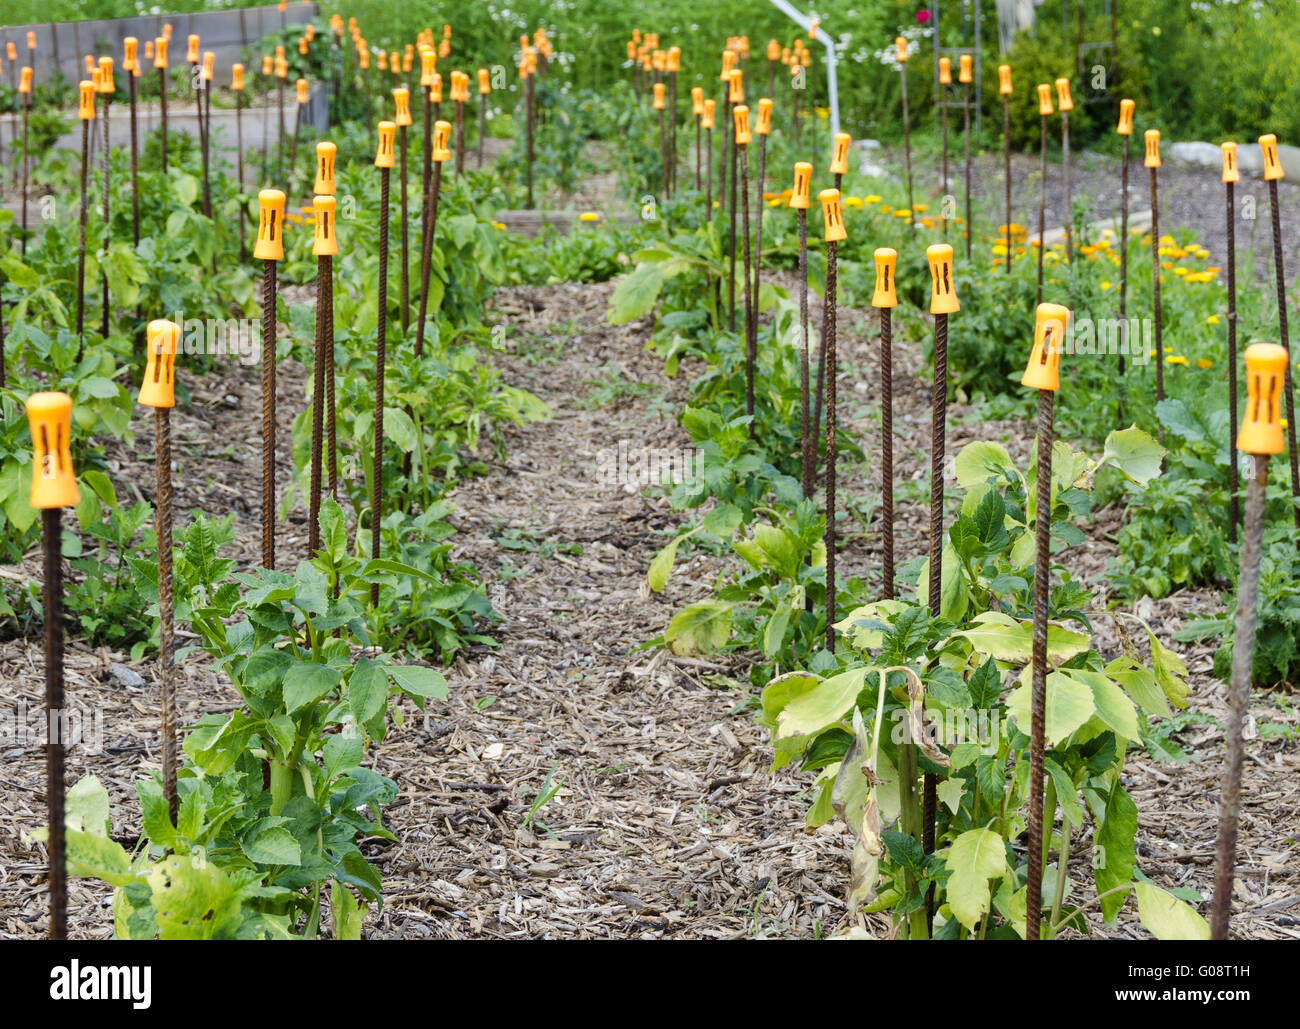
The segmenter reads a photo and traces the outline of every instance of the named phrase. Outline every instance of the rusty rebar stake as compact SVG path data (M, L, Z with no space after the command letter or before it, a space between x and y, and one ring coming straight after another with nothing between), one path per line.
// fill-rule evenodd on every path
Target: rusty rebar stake
M465 121L464 114L465 102L458 99L455 103L455 172L458 178L463 172L464 162L464 131Z
M533 170L534 150L534 76L530 74L526 77L525 84L526 124L526 174L527 196L526 209L531 210L534 206Z
M338 503L338 474L334 354L334 321L333 298L332 258L329 257L331 266L325 280L327 299L326 304L324 361L325 365L326 431L328 450L328 487L332 499Z
M486 120L487 94L479 93L480 99L478 106L477 167L482 170L484 155L484 141L486 134Z
M763 197L765 175L767 135L762 133L759 137L759 153L758 170L755 191L755 240L753 266L753 325L752 330L753 338L752 345L755 355L757 350L757 335L760 304L760 287L762 256L762 223L764 202ZM749 217L746 212L746 222L748 225Z
M1041 893L1044 860L1043 832L1044 744L1045 730L1047 643L1050 563L1051 492L1051 458L1053 442L1054 391L1040 388L1038 410L1034 596L1033 601L1032 676L1029 808L1027 823L1027 919L1026 940L1040 940L1042 898Z
M713 174L712 143L713 130L711 127L704 132L706 144L705 171L706 179L706 221L712 219Z
M750 439L754 438L753 418L755 411L754 381L757 339L755 311L755 298L753 294L751 274L751 263L748 162L748 146L741 143L739 159L741 179L740 187L742 199L743 238L744 307L746 370L746 411L751 420L748 429Z
M1003 93L1002 100L1003 109L1004 151L1004 193L1006 260L1005 265L1007 274L1011 274L1014 244L1012 234L1011 205L1011 191L1010 130L1009 99L1007 95Z
M331 275L330 255L319 255L316 294L316 315L311 420L309 521L309 554L314 554L321 542L319 518L322 483L322 442L325 398L326 334L325 327L327 315L326 306L329 299L327 282Z
M1159 247L1158 168L1150 167L1150 191L1152 218L1151 247L1153 262L1152 288L1153 292L1153 310L1156 374L1156 399L1158 403L1164 399L1164 377L1163 373L1164 353L1162 342L1162 316ZM1161 421L1158 432L1159 438L1163 443L1164 435L1164 426Z
M203 214L211 220L213 216L210 183L210 146L211 124L211 80L206 80L202 88L202 97L203 117L201 123L201 154L203 177ZM215 274L215 249L212 268Z
M965 248L967 261L971 260L973 235L972 214L971 179L970 113L970 83L963 83L964 136L965 188Z
M164 793L167 800L170 820L175 824L178 811L177 775L179 765L177 747L176 706L173 670L174 645L174 612L172 550L172 496L170 408L154 407L155 434L156 522L158 549L160 641L159 668L161 695L161 722Z
M102 247L103 256L107 257L111 236L110 209L110 157L109 116L109 95L105 92L103 104L104 146L103 160L102 201L102 215L104 223L104 233ZM108 338L110 308L109 289L106 269L101 268L101 281L102 306L101 315L101 337Z
M702 118L697 115L696 120L695 172L695 182L697 192L701 191L703 186L702 171Z
M421 294L414 353L417 358L422 356L427 312L428 284L431 271L431 252L436 230L443 162L434 162L430 191L431 198L428 202L429 223L422 239L421 272L422 277Z
M732 116L728 90L724 84L724 98L723 102L724 118L721 127L722 131L718 164L719 168L719 188L718 192L719 208L725 213L727 201L728 161L728 154L730 149L731 127Z
M827 264L825 292L824 326L822 351L829 369L826 385L826 523L824 534L826 553L826 650L834 654L836 610L836 542L835 527L836 505L836 439L837 421L836 398L836 305L837 283L837 242L831 239L827 244Z
M238 192L242 194L245 186L244 161L242 142L242 101L243 91L238 89L235 93L235 102L237 138L237 160ZM246 250L246 206L241 196L239 204L240 228L240 259L242 263L245 258Z
M1128 227L1129 161L1129 135L1125 134L1121 139L1122 156L1121 163L1121 216L1120 251L1119 317L1125 345L1121 350L1118 360L1119 385L1117 401L1116 425L1122 427L1125 361L1125 349L1131 349L1131 339L1128 331L1127 314L1128 257L1129 237Z
M138 134L137 111L137 89L134 72L129 72L127 76L129 87L130 137L130 147L133 236L133 244L138 246L140 239L139 195L138 182Z
M949 153L948 130L947 89L945 83L938 84L941 127L941 176L940 191L943 198L948 195L949 175ZM946 213L947 206L946 202L941 202L941 212L942 230L944 238L948 238L949 225Z
M276 260L263 260L262 330L262 423L263 441L262 464L261 545L262 564L267 569L273 569L275 564L274 520L275 502L276 398L276 299L277 295Z
M1290 352L1288 318L1277 179L1271 179L1269 183L1275 273L1279 314L1279 344ZM1300 455L1297 451L1297 434L1295 414L1292 363L1289 359L1285 368L1284 386L1287 427L1287 438L1292 488L1293 520L1296 528L1300 529Z
M285 136L284 97L284 79L277 76L278 119L279 127L279 137L276 160L276 184L280 185L285 183L283 164Z
M901 99L905 157L905 168L910 226L916 228L910 141L909 110L906 83L906 63L900 63Z
M1252 455L1252 473L1248 481L1228 703L1229 713L1226 725L1227 757L1222 779L1217 837L1214 888L1211 912L1211 939L1227 940L1232 904L1232 891L1235 871L1241 777L1244 760L1243 725L1249 706L1257 613L1261 549L1269 460L1269 455Z
M28 199L29 177L29 115L31 103L30 93L23 94L23 148L22 181L22 211L21 220L22 234L20 250L21 256L25 257L28 237Z
M376 358L375 405L373 418L374 438L373 472L371 504L371 557L376 560L380 555L382 508L382 477L384 434L384 385L386 354L388 255L389 243L389 168L381 168L380 226L379 245L378 302ZM379 587L377 582L371 584L370 597L372 606L378 606Z
M1065 224L1067 263L1073 264L1074 251L1073 244L1074 231L1070 169L1069 128L1069 112L1062 109L1062 167L1063 185L1065 197Z
M1229 541L1237 544L1240 513L1238 462L1236 439L1239 424L1238 411L1237 330L1235 246L1235 182L1225 182L1226 198L1227 282L1228 299L1227 318L1227 334L1229 386L1229 438L1228 443L1229 469L1229 494L1230 510Z
M728 211L729 227L729 272L728 287L729 331L734 333L736 329L736 305L735 286L737 225L736 224L737 202L738 147L735 141L734 126L731 132Z
M1040 198L1038 224L1037 285L1036 304L1042 303L1042 294L1044 277L1045 225L1045 211L1047 180L1047 115L1040 115L1041 128L1040 147Z
M883 556L882 571L882 599L893 599L895 586L894 537L893 445L892 350L892 307L880 307L880 343L882 415L881 438L882 535Z
M64 714L64 644L62 598L61 508L50 508L42 510L44 573L44 624L46 764L46 790L48 827L49 939L66 940L67 930L66 858L64 765L65 751L64 729L67 724Z
M84 308L87 213L88 204L87 195L87 175L88 171L90 122L83 120L81 173L80 178L80 202L77 287L76 328L79 341L79 358L84 345Z
M804 499L812 498L814 490L814 442L810 432L810 376L808 319L807 210L800 208L797 213L799 245L800 362L801 412L801 450L802 490Z
M168 137L167 114L167 87L166 68L159 68L161 139L161 171L165 174L168 169Z
M397 127L399 143L400 167L401 253L400 284L400 311L402 331L404 339L409 328L410 299L409 294L409 220L407 126L403 124Z

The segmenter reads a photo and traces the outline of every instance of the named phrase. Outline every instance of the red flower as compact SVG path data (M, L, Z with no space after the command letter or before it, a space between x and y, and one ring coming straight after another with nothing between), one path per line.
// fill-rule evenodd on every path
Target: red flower
M931 14L930 10L927 8L922 8L916 12L916 18L919 23L924 24L930 20Z

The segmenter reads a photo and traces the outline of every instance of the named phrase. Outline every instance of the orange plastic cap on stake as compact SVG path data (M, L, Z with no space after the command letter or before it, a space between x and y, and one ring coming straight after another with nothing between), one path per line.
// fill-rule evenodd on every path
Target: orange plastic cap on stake
M703 114L704 102L702 87L693 87L691 90L692 114L698 117Z
M123 71L135 71L138 65L137 55L138 55L138 38L133 36L129 36L124 39L124 48Z
M478 91L480 95L488 95L491 91L489 69L480 67L477 71L478 87Z
M378 138L376 156L373 165L378 168L393 168L395 164L394 141L396 130L395 122L385 120L378 123Z
M17 49L15 43L12 41L6 41L6 57L12 62L17 61Z
M781 53L781 46L777 40L771 39L767 45L766 53L768 61L775 61L780 59Z
M1071 111L1074 107L1070 90L1069 79L1064 77L1055 79L1055 83L1058 100L1058 107L1060 111L1065 112Z
M1135 102L1128 98L1120 100L1120 111L1119 122L1116 130L1118 134L1127 136L1133 134Z
M757 103L757 118L754 132L765 136L770 134L771 126L773 102L768 98L760 98Z
M1280 345L1268 343L1256 343L1246 348L1245 359L1248 396L1244 417L1237 439L1237 448L1244 452L1259 455L1281 454L1285 446L1281 421L1286 368L1289 359L1287 350Z
M150 321L147 326L147 363L137 400L140 404L156 408L170 408L174 406L174 365L181 335L181 327L174 322L160 319Z
M145 44L145 59L152 62L154 58L154 53L155 41L152 39L146 39Z
M273 75L273 65L272 58L268 55L264 55L262 59L261 74L266 77Z
M321 141L316 144L317 164L317 172L314 187L314 194L333 196L336 191L335 175L334 171L337 152L337 146L331 141Z
M93 120L95 116L95 95L96 91L94 82L90 80L81 80L79 84L79 99L78 118L84 121Z
M1040 303L1036 309L1033 345L1029 361L1021 382L1025 387L1055 391L1059 389L1059 377L1060 361L1064 346L1070 310L1062 305L1051 303Z
M443 83L441 74L435 71L432 78L432 83L429 88L430 101L433 103L441 103L443 96L443 91L442 87Z
M99 80L98 91L103 94L111 94L115 93L114 68L114 59L105 55L99 59Z
M831 188L823 190L819 193L819 200L823 209L824 223L824 238L826 242L837 242L846 239L847 235L843 217L840 190Z
M282 260L284 256L283 243L283 227L285 204L285 193L277 189L264 189L258 193L259 215L258 233L253 256L260 260Z
M714 118L716 106L716 101L711 98L703 100L703 110L700 124L702 129L708 130L712 130L714 126Z
M897 252L892 248L882 247L874 250L875 274L875 287L871 303L875 308L891 308L897 306L898 302L896 292L895 275L897 259Z
M445 38L439 43L438 52L440 58L447 58L450 54L450 43L449 39Z
M392 92L395 108L394 124L400 127L413 125L409 104L409 89L403 86L394 88ZM305 80L300 80L300 88L305 89Z
M34 31L28 31L26 37L27 47L29 51L34 51L36 48L36 35Z
M435 50L427 46L422 46L419 53L421 66L420 75L420 86L427 89L432 83L432 77L436 70L437 55Z
M742 69L736 68L731 73L729 84L728 99L730 103L734 105L744 102L743 73Z
M1281 164L1278 149L1278 142L1275 134L1269 133L1259 137L1259 142L1264 160L1264 178L1269 181L1282 179L1285 175Z
M24 66L21 71L19 90L20 94L30 94L32 87L33 69L29 66Z
M1149 129L1144 132L1145 147L1144 166L1150 168L1160 168L1161 160L1159 147L1161 135L1159 129Z
M1222 182L1227 183L1234 183L1240 180L1239 170L1237 160L1237 144L1231 141L1227 141L1221 144L1222 162Z
M961 54L959 57L959 72L958 79L959 83L968 84L973 81L973 63L972 56L968 54Z
M313 202L315 229L312 252L315 256L333 256L339 253L336 231L336 198L331 195L316 195Z
M310 100L308 83L305 78L299 78L296 82L296 95L297 103L301 106L306 105Z
M998 65L999 87L999 93L1002 95L1009 95L1013 92L1011 76L1011 66L1007 64Z
M308 42L307 37L303 36L298 38L297 49L299 54L305 57L308 53Z
M276 58L274 71L275 77L281 80L288 79L289 67L286 57L280 56Z
M899 36L895 39L896 53L896 60L900 63L906 63L909 58L908 49L908 43L905 37Z
M86 53L83 58L86 74L92 77L96 74L97 69L97 65L92 55Z
M794 166L794 177L793 186L788 206L793 209L800 210L808 210L811 205L810 187L813 168L810 162L797 162Z
M1051 92L1052 88L1050 83L1041 83L1037 85L1037 89L1039 104L1039 112L1040 116L1048 116L1054 113Z
M663 82L657 82L653 84L653 90L652 107L656 110L664 110L666 107L665 94L666 87Z
M196 34L189 34L187 38L187 54L186 59L191 64L198 64L200 57L199 53L200 37Z
M960 310L953 277L953 247L947 244L934 244L927 247L926 254L932 278L932 290L929 310L933 314L949 314Z
M72 400L68 394L61 392L37 392L28 397L26 407L33 446L32 479L29 505L39 510L76 506L80 499L70 452L70 439Z
M951 84L952 80L951 71L951 63L949 58L945 56L938 59L938 80L941 85L946 85Z
M451 130L451 123L445 120L439 120L435 123L431 154L431 159L435 162L445 162L451 159L449 145Z
M733 109L734 131L734 141L736 145L741 146L749 144L752 138L749 126L749 107L744 104L738 104Z
M244 67L242 63L234 63L231 67L231 87L232 91L239 92L244 90Z
M729 84L736 57L735 53L731 49L727 49L722 52L722 70L718 79L725 84Z
M833 155L827 171L832 174L848 174L848 155L852 137L846 132L837 132L833 140Z

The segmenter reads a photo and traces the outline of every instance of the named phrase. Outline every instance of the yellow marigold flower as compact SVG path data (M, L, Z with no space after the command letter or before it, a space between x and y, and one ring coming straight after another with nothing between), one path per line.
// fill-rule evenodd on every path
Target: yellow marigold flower
M934 226L934 222L932 218L927 216L920 219L920 224L927 229L932 229Z
M1181 277L1189 277L1191 273L1188 268L1181 266L1173 269L1175 274Z
M883 199L878 195L873 195L869 195L862 198L865 204L873 204L878 203Z
M844 206L860 210L863 208L863 202L860 197L846 196L843 200Z
M1211 314L1206 318L1207 324L1216 325L1220 323L1220 317L1216 314Z
M1153 347L1151 350L1150 348L1148 355L1148 359L1156 357L1156 351Z
M601 217L598 212L584 212L579 215L579 220L586 222L594 222L599 221Z
M1170 355L1165 358L1167 364L1174 365L1187 365L1188 363L1187 358L1181 355Z
M917 203L913 205L913 210L920 212L924 212L929 209L929 205L922 203Z
M1103 280L1100 284L1100 289L1104 291L1108 290L1112 288L1112 283L1108 280Z
M992 248L993 255L999 255L1003 256L1007 254L1008 248L1005 243L995 243Z
M1177 244L1173 237L1166 235L1159 237L1159 244L1163 246L1173 246Z
M823 107L816 107L815 109L817 117L821 120L827 120L829 117L829 108Z
M893 210L889 205L882 203L878 206L880 206L880 210L884 213L889 213Z
M1203 370L1207 370L1213 367L1213 361L1203 358L1202 359L1198 359L1196 363L1198 367Z
M505 224L498 221L491 222L491 226L499 230L504 230L508 227Z
M1162 269L1168 270L1173 268L1173 265L1171 261L1163 261L1159 263Z
M900 208L892 212L895 217L902 218L910 218L912 213L910 209L906 208Z

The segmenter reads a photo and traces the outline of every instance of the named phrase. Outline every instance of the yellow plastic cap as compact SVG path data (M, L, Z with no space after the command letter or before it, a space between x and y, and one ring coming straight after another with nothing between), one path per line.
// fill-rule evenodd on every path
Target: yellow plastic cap
M264 55L262 59L261 74L268 77L273 74L273 65L272 58L268 55Z
M114 70L114 59L105 55L99 59L99 76L98 91L106 95L115 93Z
M181 327L174 322L162 319L149 321L147 328L147 362L143 380L138 396L138 403L155 408L170 408L174 406L174 364L181 335Z
M259 219L258 233L253 258L263 260L282 260L284 256L283 243L283 227L285 203L285 194L277 189L264 189L258 193Z
M28 397L26 406L33 445L32 481L29 504L36 509L74 507L80 499L70 452L70 439L72 400L68 394L61 392L37 392Z
M931 314L949 314L960 310L953 277L953 248L947 244L934 244L926 248L926 254L932 278L932 287L930 310Z
M213 81L214 74L215 54L210 51L206 51L203 55L201 76L205 82L209 82Z
M752 137L749 126L749 107L744 104L738 104L733 109L734 131L734 141L736 145L746 145L751 142Z
M1259 137L1259 142L1264 160L1264 180L1281 180L1284 176L1284 172L1279 158L1277 138L1275 134L1269 133Z
M1047 116L1054 113L1051 94L1051 85L1047 83L1041 83L1037 85L1037 90L1039 102L1039 110L1040 116Z
M703 100L703 111L700 124L702 129L708 130L712 130L714 126L714 118L716 106L716 101L712 98Z
M337 146L332 141L321 141L316 144L317 166L317 172L314 187L314 194L332 196L336 193L335 172L335 163L337 151Z
M435 122L431 153L431 157L434 162L444 162L451 159L449 144L451 129L451 123L445 120L439 120Z
M875 308L891 308L897 306L898 302L896 292L895 275L897 259L897 252L892 248L882 247L874 250L875 274L875 286L871 303Z
M938 67L939 83L944 85L951 84L952 80L951 71L951 63L949 58L945 56L938 59Z
M852 137L846 132L837 132L834 137L832 158L828 170L832 174L848 174L848 155Z
M906 63L909 58L907 40L902 36L898 36L895 41L896 51L896 60L900 63Z
M124 48L123 71L134 71L138 65L138 38L133 36L129 36L124 39Z
M653 84L653 92L652 107L656 110L664 110L666 107L665 93L666 87L663 82L657 82Z
M846 239L847 235L842 212L840 191L834 188L822 190L819 194L819 200L823 209L824 221L824 238L826 242L836 242Z
M26 37L27 47L29 51L34 51L36 48L36 35L34 31L28 31Z
M1060 360L1066 337L1066 331L1070 313L1069 309L1059 304L1041 303L1036 308L1034 339L1030 358L1021 382L1025 387L1055 391L1059 389Z
M430 102L435 103L441 103L443 96L443 82L441 74L435 71L432 77L432 82L429 88L429 94Z
M1011 66L1007 64L998 65L999 87L999 93L1003 95L1008 95L1012 93Z
M673 46L668 49L666 56L666 71L676 73L680 71L680 58L681 52L679 46Z
M394 142L396 130L395 122L385 120L380 122L378 126L378 136L376 156L373 165L378 168L393 168L395 164Z
M79 99L78 118L84 121L93 120L95 116L95 97L96 91L94 82L90 80L81 80L79 84Z
M485 95L489 94L491 90L490 81L490 75L487 68L481 68L477 70L478 88L479 95Z
M1133 130L1135 103L1132 99L1125 99L1120 100L1120 113L1119 122L1117 128L1117 134L1124 135L1131 135Z
M167 53L168 39L166 36L158 36L154 42L154 67L158 69L166 69L168 66L168 57Z
M312 252L314 256L333 256L339 253L336 231L336 198L331 195L316 195L313 200L315 231Z
M1265 455L1281 453L1285 446L1281 422L1286 367L1289 359L1287 350L1280 345L1267 343L1256 343L1246 348L1245 359L1248 396L1244 417L1237 439L1237 449L1247 453Z
M704 110L704 100L702 87L693 87L691 90L692 114L698 117L702 115Z
M729 81L728 100L732 105L739 104L744 102L743 73L741 69L737 68L732 70Z
M810 209L811 204L810 193L811 177L813 169L812 164L808 162L797 162L794 166L794 177L793 186L788 206L793 209L800 210Z
M297 102L300 106L308 104L310 98L309 94L308 81L304 78L299 78L296 82L296 96Z
M19 92L23 94L30 94L32 87L33 69L29 66L24 66L21 71Z
M306 56L308 52L308 40L305 35L298 39L297 48L299 55ZM396 69L396 54L394 54L395 61L394 65L394 69Z
M1057 92L1059 110L1066 112L1073 110L1074 107L1071 95L1069 82L1068 78L1061 77L1055 80L1055 84Z
M718 79L725 84L730 82L731 73L735 64L736 55L731 49L727 49L722 52L722 70Z
M198 34L189 34L187 38L187 61L192 64L197 64L200 58L199 52L200 38Z
M1160 141L1160 131L1156 129L1149 129L1144 132L1145 147L1144 166L1151 168L1157 168L1161 166L1161 160L1159 147Z
M432 84L432 77L436 69L437 54L435 50L428 46L422 46L419 51L420 61L420 86L427 89Z
M1231 141L1227 141L1221 144L1222 160L1222 181L1226 183L1237 182L1240 178L1237 157L1237 144Z
M773 103L770 98L760 98L757 103L757 117L755 130L759 135L770 135Z
M958 82L968 84L973 81L973 60L971 55L962 53L959 57L959 69Z
M767 59L770 61L775 61L780 59L781 49L779 42L772 38L767 45L766 52Z
M398 126L408 126L413 124L409 104L409 89L403 86L392 89L395 107L394 123ZM300 81L305 88L305 79Z

